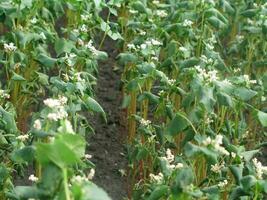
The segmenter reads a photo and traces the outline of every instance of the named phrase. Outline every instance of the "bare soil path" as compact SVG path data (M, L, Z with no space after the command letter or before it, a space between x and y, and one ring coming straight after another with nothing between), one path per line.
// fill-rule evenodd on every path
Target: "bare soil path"
M108 121L106 125L103 119L101 124L100 116L94 117L91 122L96 133L89 140L88 153L93 156L92 161L96 166L96 173L93 182L102 187L110 196L114 200L123 200L127 195L127 190L126 177L121 174L126 168L127 162L124 156L125 152L123 142L126 131L121 119L121 112L120 108L121 104L121 95L120 86L121 72L117 70L114 70L115 60L118 53L115 46L116 42L112 41L111 39L107 38L103 46L102 50L108 52L109 58L104 62L99 63L99 73L96 91L96 99L106 112Z

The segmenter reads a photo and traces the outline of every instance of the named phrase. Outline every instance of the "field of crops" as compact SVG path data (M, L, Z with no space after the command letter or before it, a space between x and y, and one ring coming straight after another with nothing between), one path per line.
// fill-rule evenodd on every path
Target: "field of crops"
M267 0L59 0L0 0L0 200L195 200L267 200L267 12Z

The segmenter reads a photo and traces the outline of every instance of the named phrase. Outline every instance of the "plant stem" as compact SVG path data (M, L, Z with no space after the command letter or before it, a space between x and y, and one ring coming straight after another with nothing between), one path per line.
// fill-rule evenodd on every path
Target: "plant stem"
M100 50L101 49L107 35L108 29L108 23L106 26L106 29L104 35L98 48ZM110 16L110 10L108 13L107 19L107 23L109 22Z
M63 176L64 186L65 196L66 200L71 200L70 193L68 186L68 182L67 169L63 169Z

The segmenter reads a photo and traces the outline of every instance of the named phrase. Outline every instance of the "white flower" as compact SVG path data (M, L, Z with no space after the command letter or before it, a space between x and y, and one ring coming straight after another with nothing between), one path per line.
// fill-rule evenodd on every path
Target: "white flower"
M214 48L213 44L208 44L207 42L206 46L208 50L213 50Z
M155 46L161 46L163 44L159 41L154 39L151 39L151 44Z
M83 176L78 175L73 177L72 177L71 181L72 183L76 182L74 183L79 183L79 184L85 181L89 181L88 180L87 178Z
M138 12L138 11L130 9L129 12L132 14L137 14Z
M166 150L166 157L169 163L172 163L174 160L174 156L169 148Z
M159 97L160 96L164 94L164 91L162 90L158 92Z
M144 50L145 49L147 48L147 45L145 44L141 44L140 48Z
M87 177L89 180L92 180L95 174L95 169L92 168L89 173Z
M206 139L202 141L203 145L206 146L210 145L212 143L212 139L209 137L206 138Z
M22 142L26 141L29 137L29 135L27 134L23 134L25 135L20 135L16 137L16 139L22 141Z
M127 48L130 50L136 50L136 46L133 44L127 44Z
M42 122L38 119L34 121L33 127L37 130L41 130L42 126L41 123Z
M79 38L78 39L77 41L78 45L83 46L84 46L84 41Z
M249 75L245 74L244 76L243 74L243 78L246 83L247 87L248 86L251 84L256 84L257 82L257 80L250 80L250 79Z
M159 60L158 57L154 56L152 56L151 59L152 60L157 62Z
M74 133L74 132L71 122L69 120L65 120L65 124L66 132L70 133Z
M85 156L85 159L91 159L92 157L93 156L89 154L85 154L84 158Z
M59 101L61 105L65 105L66 104L68 100L67 97L63 96L59 96Z
M15 43L10 42L12 43L6 44L5 42L4 46L4 50L7 52L13 52L18 48L13 44Z
M208 59L205 55L201 55L200 59L206 64L212 64L213 60L214 59L210 58Z
M143 36L146 35L146 32L142 30L141 31L140 29L139 34Z
M236 153L235 152L231 152L231 154L230 154L232 158L235 158L236 157Z
M267 166L263 166L261 162L256 159L258 158L254 158L252 161L254 165L254 166L256 169L256 175L258 179L262 179L263 174L267 172Z
M209 125L210 124L214 122L213 120L208 117L205 122L205 124Z
M239 68L235 68L234 71L234 73L240 72L242 70Z
M265 102L267 98L264 96L262 96L261 99L262 102Z
M188 51L188 49L182 46L178 48L180 49L179 50L183 52L183 53Z
M242 41L244 38L244 36L242 35L236 35L236 40L238 41Z
M93 41L91 40L85 45L87 49L88 48L93 54L93 55L97 55L97 51L95 47L93 45Z
M152 3L156 5L160 3L158 0L153 0Z
M44 33L42 32L41 31L40 35L43 40L46 40L47 39Z
M162 18L169 16L168 15L166 11L164 10L158 10L156 11L156 15L157 15Z
M215 173L220 173L222 168L224 167L223 163L222 165L220 165L216 163L215 165L211 165L211 171L213 171Z
M175 167L175 169L179 169L184 167L183 163L177 163Z
M79 29L73 29L73 32L77 34L81 34L80 33Z
M161 183L162 182L164 177L162 173L157 174L159 175L149 174L150 179L152 182Z
M217 135L215 139L213 140L209 137L207 137L204 141L203 139L202 144L205 146L212 145L216 151L217 151L222 154L229 156L230 154L225 148L221 146L223 143L223 136L221 135Z
M45 105L51 108L53 108L61 106L61 102L57 99L47 98L49 99L47 99L43 101Z
M167 82L169 85L174 85L176 81L175 79L168 79Z
M141 125L143 126L147 126L151 124L151 121L150 120L146 120L142 118L140 121Z
M37 182L39 180L38 177L37 177L32 174L31 174L28 179L33 182Z
M10 97L10 95L4 90L0 90L0 98L9 99Z
M218 183L218 187L223 188L228 184L228 181L226 180L223 181Z
M80 31L85 33L88 32L88 28L87 25L83 24L80 29Z
M208 81L211 82L218 80L217 73L218 73L217 70L211 70L213 71L209 71L208 74Z
M59 117L58 117L57 113L49 113L47 116L48 119L52 121L58 121Z
M189 27L192 26L193 22L191 20L185 19L183 23L181 24L185 27Z
M87 21L90 17L90 15L81 15L81 19L85 21Z
M37 22L37 18L35 17L30 20L30 21L32 24L36 24Z

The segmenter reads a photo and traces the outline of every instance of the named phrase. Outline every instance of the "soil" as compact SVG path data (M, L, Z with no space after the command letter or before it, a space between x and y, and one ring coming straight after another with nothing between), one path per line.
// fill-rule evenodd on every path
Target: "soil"
M105 62L99 63L99 72L96 93L96 99L106 112L107 116L107 123L103 122L101 124L101 116L89 117L90 122L95 130L95 134L89 138L89 146L86 153L93 155L92 161L96 166L96 173L93 182L104 189L110 196L114 200L121 200L127 197L127 190L126 177L121 172L125 172L127 165L127 161L125 157L125 149L123 143L126 133L126 129L121 119L122 114L120 109L121 103L121 98L122 94L120 90L120 83L121 73L119 69L115 69L115 59L118 53L115 46L116 42L108 38L107 37L102 50L108 53L109 57Z

